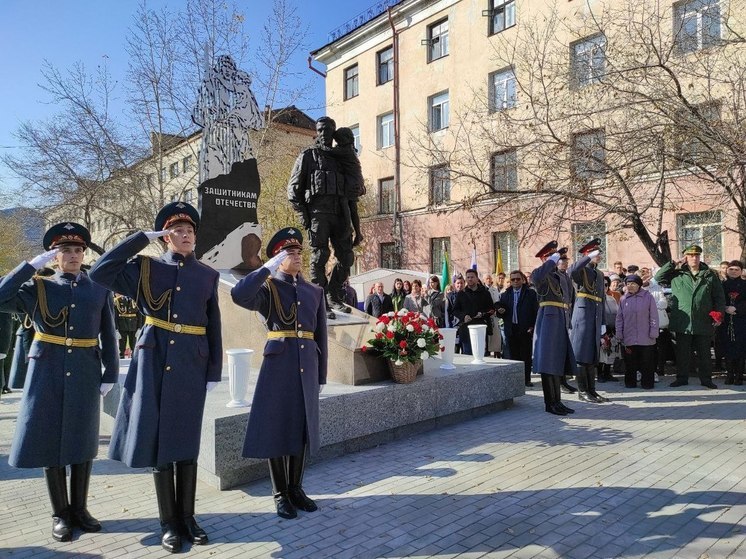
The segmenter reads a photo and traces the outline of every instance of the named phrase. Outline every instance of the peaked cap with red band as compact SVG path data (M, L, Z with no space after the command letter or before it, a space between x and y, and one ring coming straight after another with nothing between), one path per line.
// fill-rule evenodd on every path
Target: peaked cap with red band
M600 250L601 240L600 238L594 238L581 247L580 246L579 253L585 255L595 250Z
M46 232L43 238L43 246L45 250L49 250L58 246L69 244L81 246L85 248L91 243L91 236L89 230L81 224L70 222L63 222L50 227Z
M154 231L163 231L167 229L177 222L184 222L191 223L196 231L200 223L200 217L197 209L185 202L177 201L165 205L158 213L155 220Z
M537 252L535 256L538 258L543 258L555 252L558 246L558 242L555 240L548 242L539 252Z
M271 238L267 246L267 255L271 258L283 250L293 247L302 249L303 238L301 232L295 228L289 227L280 230Z

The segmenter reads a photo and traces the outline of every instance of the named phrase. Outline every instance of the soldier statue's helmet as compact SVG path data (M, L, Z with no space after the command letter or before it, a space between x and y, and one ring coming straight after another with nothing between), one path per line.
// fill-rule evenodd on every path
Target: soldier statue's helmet
M558 242L555 240L548 242L539 252L537 252L535 256L538 258L543 258L550 255L555 252L558 246Z
M191 205L185 202L177 201L165 205L158 213L155 219L154 231L163 231L167 229L177 222L186 222L192 224L196 232L200 223L200 219L199 212Z
M303 239L301 232L296 228L288 227L282 229L273 235L267 245L267 255L271 258L283 250L290 248L297 248L302 249Z
M684 255L701 255L703 251L701 246L694 244L685 248L683 252Z
M78 245L87 248L91 241L91 236L89 230L82 225L74 222L63 222L50 227L46 232L43 238L43 246L46 251L62 245Z
M600 238L594 238L589 241L579 249L579 254L586 255L595 250L600 250L601 240Z

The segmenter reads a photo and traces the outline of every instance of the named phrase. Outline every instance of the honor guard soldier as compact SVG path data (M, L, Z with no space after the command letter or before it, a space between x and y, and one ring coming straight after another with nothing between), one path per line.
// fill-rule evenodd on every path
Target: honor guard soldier
M120 358L124 358L128 344L130 351L134 351L135 347L135 335L139 325L139 321L137 307L133 299L121 294L115 294L114 301L117 329L119 333L119 352Z
M603 273L597 269L600 258L600 239L596 238L591 240L579 249L581 257L569 267L569 272L577 288L575 305L572 316L570 336L574 353L579 366L577 375L578 395L580 400L593 403L609 402L609 399L598 394L595 389L596 367L600 358L600 341L605 329L604 309L605 305L605 289Z
M242 456L269 459L269 468L277 514L283 518L296 518L298 509L309 512L317 511L317 505L303 492L302 483L306 455L319 449L319 393L327 379L327 331L325 298L323 289L305 280L300 274L301 264L302 236L298 229L286 228L274 235L267 246L268 263L241 280L232 290L233 301L239 306L260 312L268 329L263 361L256 386Z
M0 281L0 309L5 312L27 313L34 325L36 333L28 355L29 361L23 396L9 458L9 465L20 468L43 467L53 511L53 539L70 542L75 525L87 533L101 530L101 524L87 511L87 498L92 462L98 451L99 433L100 395L108 393L119 375L112 298L108 290L93 283L81 268L85 250L90 241L90 231L76 223L61 223L50 228L43 237L44 253L20 265ZM50 261L55 261L59 269L51 276L43 278L34 273ZM70 490L68 498L65 470L70 465Z
M162 533L161 543L164 549L173 553L180 551L183 536L195 545L207 544L207 535L194 519L197 468L202 422L206 393L220 381L222 373L221 319L218 303L218 272L197 261L193 253L199 221L197 209L183 202L174 202L163 207L156 216L154 231L135 233L104 254L90 271L91 279L113 291L134 299L145 318L125 381L110 443L109 456L134 468L153 467ZM138 255L153 239L165 239L166 251L159 259Z
M567 305L564 301L560 277L556 269L561 254L557 251L557 241L551 241L535 255L542 260L542 264L530 274L539 298L539 309L536 321L533 367L541 376L546 411L556 415L567 415L575 412L562 403L560 385L561 377L575 370L576 366L575 358L566 327Z

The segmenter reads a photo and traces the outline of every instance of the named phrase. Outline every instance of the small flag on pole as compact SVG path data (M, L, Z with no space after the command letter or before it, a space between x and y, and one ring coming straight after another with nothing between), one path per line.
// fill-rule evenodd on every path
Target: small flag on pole
M475 271L477 271L477 255L476 248L474 247L472 248L471 261L470 268Z
M499 244L498 242L496 253L496 260L495 273L498 274L504 273L502 256L502 252Z
M449 259L447 249L444 253L441 282L441 289L445 292L445 287L451 283L450 279L449 264Z

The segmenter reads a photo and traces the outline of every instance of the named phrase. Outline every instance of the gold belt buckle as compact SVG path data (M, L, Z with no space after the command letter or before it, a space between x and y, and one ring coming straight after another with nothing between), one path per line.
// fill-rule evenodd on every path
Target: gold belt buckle
M179 333L182 331L182 325L180 324L175 324L174 327L174 332Z
M66 338L65 341L65 345L69 347L73 345L73 339L69 338Z

